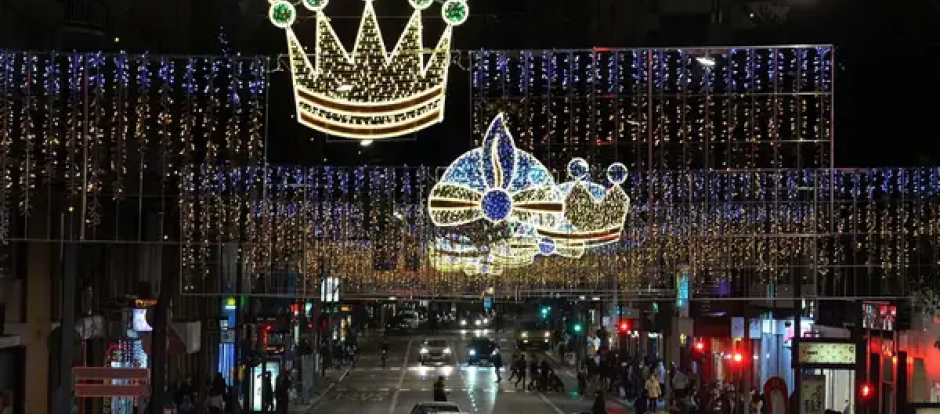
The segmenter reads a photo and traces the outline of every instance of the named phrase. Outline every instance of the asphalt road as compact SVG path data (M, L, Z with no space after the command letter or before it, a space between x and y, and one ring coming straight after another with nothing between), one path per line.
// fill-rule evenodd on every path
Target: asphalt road
M580 400L574 393L576 381L572 372L564 370L559 374L566 383L566 393L540 393L521 390L507 381L509 373L504 371L502 383L497 383L493 367L467 366L465 359L467 354L466 343L474 334L450 333L434 335L412 335L390 338L391 352L385 368L381 366L378 340L374 338L360 338L359 358L356 365L343 380L336 383L306 413L353 414L408 414L417 402L432 400L432 385L438 376L444 376L449 400L458 403L465 413L530 413L565 414L589 412L591 403L590 399ZM450 361L440 366L421 366L419 359L421 343L428 337L445 339L452 350ZM501 335L498 340L506 362L515 348L510 337ZM609 401L607 413L626 413L626 408Z

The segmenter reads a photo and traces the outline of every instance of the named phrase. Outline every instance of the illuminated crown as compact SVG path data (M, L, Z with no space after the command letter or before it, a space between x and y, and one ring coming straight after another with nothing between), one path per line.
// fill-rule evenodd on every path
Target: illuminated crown
M620 185L627 179L627 169L622 163L614 163L607 168L607 177L612 185L609 189L597 184L586 181L588 175L588 164L584 159L574 158L568 165L568 171L574 181L560 185L560 190L565 194L564 203L564 223L550 228L538 228L538 234L555 240L559 245L591 247L599 246L619 241L630 206L630 198Z
M298 120L303 125L331 135L355 139L368 140L396 137L426 128L443 120L446 84L450 57L450 49L453 27L465 21L469 11L465 0L446 0L441 13L448 26L426 62L422 37L422 11L431 6L434 0L409 0L414 11L397 44L391 52L387 51L371 0L366 1L356 41L351 53L345 49L323 11L329 0L301 0L304 6L315 13L316 29L315 62L312 66L309 57L291 27L296 18L296 12L292 4L285 0L272 0L269 15L272 23L286 31Z

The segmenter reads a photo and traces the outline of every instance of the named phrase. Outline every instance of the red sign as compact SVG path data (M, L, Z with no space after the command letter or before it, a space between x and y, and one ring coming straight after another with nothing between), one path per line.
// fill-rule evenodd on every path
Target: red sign
M145 397L150 395L150 384L144 384L110 385L108 384L75 384L75 393L76 397L85 398L112 397Z
M91 381L114 380L126 380L149 381L150 375L149 369L143 368L127 368L105 367L74 367L73 372L75 381Z

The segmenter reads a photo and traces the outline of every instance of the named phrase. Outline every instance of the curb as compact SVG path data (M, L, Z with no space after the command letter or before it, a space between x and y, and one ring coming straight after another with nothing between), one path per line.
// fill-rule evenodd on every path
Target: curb
M330 384L326 388L321 391L306 404L305 407L299 407L296 409L290 409L288 413L295 414L308 413L312 408L316 407L319 402L334 388L348 376L352 369L351 367L346 369L337 381L330 381Z

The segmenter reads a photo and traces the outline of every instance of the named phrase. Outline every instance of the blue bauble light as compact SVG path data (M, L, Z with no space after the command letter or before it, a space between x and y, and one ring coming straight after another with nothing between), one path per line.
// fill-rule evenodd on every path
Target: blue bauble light
M481 201L481 208L485 219L495 222L502 221L508 217L512 210L512 200L509 194L505 191L501 189L492 189L485 193Z
M628 175L628 171L626 166L621 163L617 162L610 165L607 170L607 177L610 182L617 185L623 184L626 180Z
M552 239L548 238L544 238L539 241L538 249L540 253L545 256L549 256L555 253L556 249L555 243Z
M588 163L585 159L581 158L574 158L569 161L567 167L567 171L570 177L575 180L583 180L587 178L590 172Z

